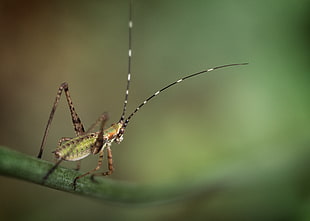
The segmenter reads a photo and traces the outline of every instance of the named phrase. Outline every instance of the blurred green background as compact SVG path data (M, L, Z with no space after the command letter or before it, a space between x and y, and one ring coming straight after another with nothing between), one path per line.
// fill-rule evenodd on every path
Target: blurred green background
M0 220L100 220L298 220L303 221L310 220L310 140L309 136L310 126L309 72L310 2L306 0L290 1L201 0L189 1L143 1L135 0L133 10L133 46L132 81L128 107L129 113L147 97L160 88L184 75L207 68L228 63L249 62L248 66L235 67L221 70L189 80L160 95L141 110L130 122L121 145L112 145L116 171L109 179L156 185L182 185L189 182L219 183L219 191L163 205L135 207L109 204L5 177L0 177ZM0 144L30 155L37 155L49 113L59 85L66 80L69 84L74 104L85 126L89 126L104 110L110 113L110 123L117 122L121 113L127 77L128 23L128 1L32 1L9 0L0 2L0 94L1 110ZM60 137L74 136L69 111L63 98L53 122L43 158L53 162L53 151ZM92 156L82 161L82 172L96 166L98 156ZM64 166L75 167L75 163L64 163Z

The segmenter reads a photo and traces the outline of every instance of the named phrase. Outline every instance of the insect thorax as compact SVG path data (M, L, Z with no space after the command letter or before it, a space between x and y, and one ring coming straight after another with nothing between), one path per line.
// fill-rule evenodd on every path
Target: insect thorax
M123 138L122 139L123 133L123 129L122 131L123 124L119 122L119 123L112 124L110 127L104 130L104 136L103 134L104 140L106 140L110 142L110 143L114 141L117 143L119 143L121 142Z

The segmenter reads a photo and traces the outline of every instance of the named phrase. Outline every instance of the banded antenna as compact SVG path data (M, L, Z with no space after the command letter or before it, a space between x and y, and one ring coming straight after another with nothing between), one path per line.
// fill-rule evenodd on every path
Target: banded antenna
M54 153L57 161L52 168L50 168L43 178L42 182L43 184L63 160L72 161L78 161L86 157L90 154L99 154L99 158L97 167L83 174L76 177L73 181L73 188L76 189L77 181L79 179L90 174L92 179L96 176L106 176L112 174L114 170L112 156L111 146L112 142L120 143L123 139L124 132L131 118L148 102L160 93L178 83L195 76L218 69L240 65L245 65L248 63L240 63L223 65L193 73L169 84L156 92L145 100L125 119L126 110L127 106L131 74L131 67L132 49L131 42L133 22L132 21L132 1L130 1L129 18L129 22L128 24L129 30L128 71L127 84L123 109L121 117L118 123L112 125L108 128L104 130L104 126L108 118L107 113L103 113L95 123L85 132L83 125L73 105L69 90L68 83L64 82L59 86L55 100L51 111L49 117L43 137L38 156L38 158L41 158L51 123L58 104L63 93L65 94L71 114L72 121L76 135L76 137L72 138L64 137L59 140L58 145ZM108 171L96 173L97 170L101 167L105 148L107 152L108 164ZM100 122L100 131L92 133L95 126L99 124Z
M204 73L214 71L212 70L220 69L233 66L247 65L249 63L239 63L229 64L218 66L200 71L186 76L181 78L178 80L173 82L157 91L142 102L125 120L125 117L128 100L129 89L130 85L131 73L132 49L132 30L133 26L132 15L132 1L130 1L129 12L129 20L128 27L129 31L128 36L129 45L128 56L128 66L127 85L125 94L125 98L123 107L123 111L120 119L119 122L123 124L123 128L124 130L127 126L131 118L148 102L160 93L174 85L192 77L197 76Z
M164 87L159 90L152 95L150 96L141 103L127 118L124 123L123 128L126 128L130 120L144 105L156 96L165 90L178 83L183 82L183 81L192 77L197 76L204 73L213 71L214 70L228 67L235 66L243 65L247 65L249 63L238 63L234 64L230 64L218 66L208 69L207 69L194 73L191 74L181 78L179 80L175 81Z
M123 111L120 119L119 122L123 123L125 118L125 116L128 100L129 89L130 85L131 73L131 66L132 48L132 29L133 25L132 18L132 1L130 1L129 12L128 32L128 42L129 46L128 53L128 68L127 83L124 102L123 109Z

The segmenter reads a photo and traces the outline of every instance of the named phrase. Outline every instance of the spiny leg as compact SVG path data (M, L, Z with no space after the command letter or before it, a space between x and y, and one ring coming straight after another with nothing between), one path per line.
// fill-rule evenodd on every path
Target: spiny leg
M74 189L76 188L76 184L77 180L96 171L99 170L102 164L103 158L103 154L104 156L103 150L102 150L99 155L99 158L98 163L96 167L97 168L95 168L91 170L86 173L79 176L74 179L73 184Z
M44 134L40 148L39 155L38 153L38 158L42 158L43 151L50 126L54 116L57 107L61 96L62 92L65 91L65 93L68 105L71 113L72 121L74 126L75 132L77 136L84 134L85 132L83 125L79 117L74 108L71 97L69 91L68 86L69 85L65 82L60 85L51 111L49 118ZM64 159L59 159L56 163L46 174L43 178L43 183L46 181L49 176L59 165L63 160ZM61 143L69 139L70 138L63 138L58 142Z
M100 129L100 131L97 138L93 148L91 150L93 154L100 153L98 163L96 167L92 170L91 170L86 173L79 176L74 179L73 183L74 189L76 188L76 184L77 180L85 176L94 172L95 171L99 170L102 164L103 156L103 146L104 146L106 141L103 138L103 132L104 126L108 118L107 114L105 113L103 113L100 117L91 127L91 128L93 127L100 122L101 122Z
M40 158L42 158L43 151L46 141L47 136L49 131L50 126L53 119L54 115L55 112L61 96L62 92L65 91L67 102L69 106L71 114L72 120L77 137L79 135L85 134L84 133L85 131L82 123L81 122L79 117L75 110L73 105L72 100L69 93L68 84L65 82L61 84L58 90L54 103L50 114L49 119L47 123L42 141L39 152L37 157Z
M92 148L91 152L94 154L95 154L99 153L102 148L102 147L105 143L105 141L103 137L104 132L104 128L105 124L108 119L108 117L107 113L103 113L99 118L91 127L91 128L93 127L100 122L101 122L99 133L94 145Z
M94 180L94 176L99 176L99 175L103 176L107 176L112 174L114 170L113 164L112 153L110 146L110 145L107 146L107 150L108 166L108 171L102 173L98 173L92 174L91 179Z
M90 127L85 133L89 133L94 130L94 129L100 122L107 121L108 119L108 115L105 111Z

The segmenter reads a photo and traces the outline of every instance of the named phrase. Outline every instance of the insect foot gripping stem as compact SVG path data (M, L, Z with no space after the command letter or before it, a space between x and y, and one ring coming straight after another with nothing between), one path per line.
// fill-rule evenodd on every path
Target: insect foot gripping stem
M95 171L99 170L100 166L101 167L103 159L103 148L100 152L100 154L97 167L94 169L86 173L75 178L73 182L73 188L75 191L77 184L77 180L87 175L92 174L91 176L91 180L94 181L95 181L94 176L106 176L111 175L114 171L112 155L112 152L110 147L111 145L111 143L107 143L107 149L108 167L108 171L101 173L96 173L94 174Z

